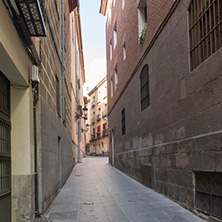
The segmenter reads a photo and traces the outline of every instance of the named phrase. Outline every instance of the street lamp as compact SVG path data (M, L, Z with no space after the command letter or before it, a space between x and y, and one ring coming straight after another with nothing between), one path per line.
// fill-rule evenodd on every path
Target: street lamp
M84 118L82 119L87 120L87 113L88 109L85 105L83 109L82 108L82 107L80 104L78 107L78 112L74 113L76 114L76 120L81 119L79 118ZM82 117L82 110L84 112L84 114Z
M39 0L15 0L16 4L21 15L31 36L40 37L45 37L46 35L46 29L42 14L41 9L39 4Z

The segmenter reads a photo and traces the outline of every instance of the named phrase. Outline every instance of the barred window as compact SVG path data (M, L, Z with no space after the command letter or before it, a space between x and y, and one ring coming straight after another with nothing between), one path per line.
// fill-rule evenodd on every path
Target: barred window
M0 72L0 196L4 195L10 192L11 188L10 182L11 178L11 161L10 154L11 156L10 143L10 83L8 79Z
M148 65L145 65L142 70L140 77L140 86L141 102L141 111L142 111L147 108L150 104L150 100L149 85L149 70Z
M195 208L198 210L210 215L212 215L221 219L222 219L222 173L201 172L196 172L195 175Z
M221 47L222 43L222 0L192 0L189 9L189 23L190 47L191 67L191 71L195 68Z
M10 96L10 84L8 80L1 72L0 70L0 111L2 111L7 114L10 114L10 100L8 99Z
M122 135L125 135L126 131L125 122L125 110L124 108L121 112L122 126Z

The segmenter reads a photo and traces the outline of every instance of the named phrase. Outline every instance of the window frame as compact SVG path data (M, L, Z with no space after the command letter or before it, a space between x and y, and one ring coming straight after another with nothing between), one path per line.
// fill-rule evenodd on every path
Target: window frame
M113 78L111 78L111 84L110 82L111 90L111 99L113 96L113 90L114 92L113 87Z
M114 87L115 93L117 91L118 87L118 78L117 65L114 70L114 78L115 82Z
M142 69L142 70L140 74L140 100L141 112L146 109L146 108L150 106L150 95L149 78L149 68L148 64L145 64ZM147 93L144 95L142 95L142 90L144 89L147 88ZM148 100L147 105L143 107L143 103L145 100L146 99ZM146 78L144 82L142 82L144 77L141 75L146 75ZM147 72L146 70L147 68Z
M127 60L126 59L126 42L124 42L123 47L123 61Z
M122 109L121 114L121 122L122 126L121 124L122 128L121 126L122 130L122 135L123 137L126 133L126 127L125 114L125 109L126 108Z
M115 23L113 30L113 39L114 51L117 45L117 23Z
M207 0L203 3L203 1L195 0L191 0L190 4L188 8L189 26L189 41L190 67L191 71L193 70L201 64L214 53L221 48L222 44L222 30L221 26L222 16L222 8L220 0L215 0L211 2Z

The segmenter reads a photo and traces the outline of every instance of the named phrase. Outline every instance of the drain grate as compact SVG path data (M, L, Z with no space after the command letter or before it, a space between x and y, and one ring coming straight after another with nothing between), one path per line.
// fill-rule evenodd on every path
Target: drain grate
M85 202L84 205L93 205L95 203L91 202Z

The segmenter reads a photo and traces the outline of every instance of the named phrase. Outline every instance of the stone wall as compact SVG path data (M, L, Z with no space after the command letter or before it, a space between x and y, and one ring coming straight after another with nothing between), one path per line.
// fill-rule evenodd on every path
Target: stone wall
M46 1L45 8L45 20L47 32L47 37L41 39L40 48L40 53L42 61L42 66L40 70L40 98L38 106L38 151L39 189L39 212L43 214L57 194L59 189L63 186L71 172L73 165L73 153L75 150L72 144L72 125L71 102L71 59L70 46L71 42L69 29L70 25L68 1L65 1L64 8L65 15L64 34L65 53L64 58L65 79L64 83L65 101L65 120L63 123L62 114L62 66L61 47L62 43L61 36L61 1ZM56 84L56 79L58 79L59 85L59 102L57 105Z
M194 173L197 171L218 172L222 172L222 148L221 144L222 138L222 117L221 113L222 105L222 65L221 61L222 53L222 47L195 69L190 72L189 52L188 7L189 1L182 0L179 4L150 50L137 70L133 75L131 80L117 103L109 115L109 130L114 132L115 162L115 166L126 173L146 184L155 190L177 201L186 207L190 209L194 207ZM140 103L140 74L145 63L149 65L150 106L141 112ZM126 134L122 136L121 129L121 112L125 107ZM112 153L110 150L110 161L112 161Z

